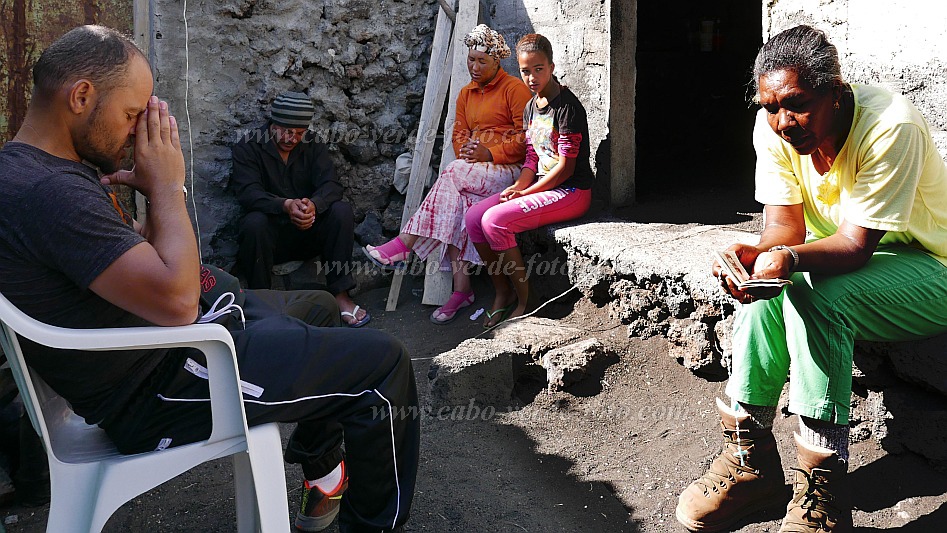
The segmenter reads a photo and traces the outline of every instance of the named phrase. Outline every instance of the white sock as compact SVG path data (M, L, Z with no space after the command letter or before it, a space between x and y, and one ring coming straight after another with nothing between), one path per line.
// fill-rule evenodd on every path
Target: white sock
M849 452L848 448L850 431L849 425L830 425L818 426L814 423L810 425L806 424L804 417L799 416L799 433L805 443L832 451L838 454L840 460L847 463L849 459Z
M317 487L325 494L330 494L336 491L342 483L344 474L343 463L340 462L332 472L316 480L308 480L308 485Z
M772 428L776 413L777 406L758 406L732 400L732 410L737 413L746 413L750 415L749 420L754 428L759 428L768 429Z

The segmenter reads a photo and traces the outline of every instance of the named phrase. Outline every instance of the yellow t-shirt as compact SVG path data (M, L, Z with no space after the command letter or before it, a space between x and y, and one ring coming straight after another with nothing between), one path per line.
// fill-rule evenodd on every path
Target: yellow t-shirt
M766 109L759 110L754 131L754 144L757 156L756 177L756 200L767 205L786 205L803 204L806 226L813 236L821 238L834 234L844 220L862 227L887 231L880 243L907 243L925 250L947 265L947 166L934 145L927 122L907 98L876 87L852 84L855 100L855 115L848 137L828 172L822 176L815 169L809 156L802 156L772 131L766 120Z

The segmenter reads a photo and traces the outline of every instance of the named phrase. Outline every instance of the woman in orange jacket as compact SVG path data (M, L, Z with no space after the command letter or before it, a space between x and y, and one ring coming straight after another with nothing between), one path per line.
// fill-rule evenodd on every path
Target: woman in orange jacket
M518 178L526 150L522 119L525 106L532 96L530 91L520 79L505 73L499 60L509 57L511 52L502 35L485 25L479 25L465 37L464 44L468 47L467 66L472 80L459 93L452 142L457 159L449 164L419 207L396 238L378 247L367 246L362 250L375 264L387 269L403 268L412 250L423 259L437 252L445 268L448 258L453 277L453 292L448 302L433 312L430 320L438 325L453 322L459 310L473 303L474 297L468 272L470 265L483 263L469 238L464 223L464 214L472 205L509 187Z

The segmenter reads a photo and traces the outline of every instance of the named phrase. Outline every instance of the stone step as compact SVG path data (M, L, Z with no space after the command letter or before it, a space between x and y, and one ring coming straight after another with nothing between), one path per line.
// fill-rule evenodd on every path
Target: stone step
M520 246L535 277L530 288L543 301L573 286L596 305L610 307L611 314L627 326L628 335L640 337L663 336L669 342L669 353L691 372L716 379L725 378L730 356L730 339L735 303L721 291L717 281L711 276L712 254L736 242L756 243L757 234L717 225L640 223L606 219L547 227L519 235ZM857 343L854 356L851 423L853 440L875 439L891 452L910 450L928 459L935 468L947 471L947 422L947 394L947 334L924 340L895 343ZM431 371L433 403L440 407L474 398L486 405L501 407L510 400L513 385L530 366L543 365L550 388L568 388L573 380L566 378L567 372L582 378L583 372L575 370L593 359L574 355L595 352L580 344L589 337L569 328L556 328L555 321L533 318L518 325L506 324L493 340L471 340L436 358ZM557 365L543 358L561 348L572 354ZM543 266L555 262L552 274L543 274Z
M551 227L533 233L529 238L560 248L567 259L569 281L596 303L612 306L632 337L662 335L669 341L669 353L696 374L724 374L730 358L730 332L735 303L721 291L711 273L712 253L736 242L756 243L758 235L724 226L632 223L614 220L601 220ZM929 339L894 343L856 343L853 368L854 388L851 419L854 439L874 438L891 450L908 449L925 457L939 470L947 470L947 449L941 445L947 437L947 397L947 333Z

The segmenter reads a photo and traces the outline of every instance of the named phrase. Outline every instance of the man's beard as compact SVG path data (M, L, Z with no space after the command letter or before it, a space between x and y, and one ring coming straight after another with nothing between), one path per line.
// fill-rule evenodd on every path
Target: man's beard
M76 151L80 157L99 168L105 174L112 174L125 165L121 164L127 160L127 154L123 154L124 140L120 145L118 140L111 136L103 124L100 116L101 102L93 110L86 126L76 141Z

